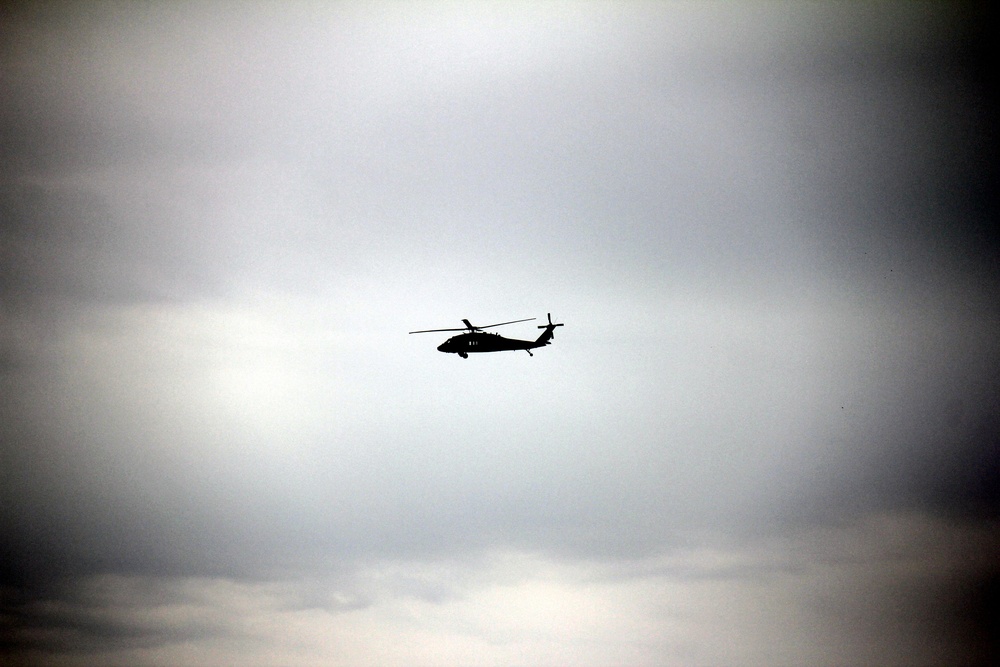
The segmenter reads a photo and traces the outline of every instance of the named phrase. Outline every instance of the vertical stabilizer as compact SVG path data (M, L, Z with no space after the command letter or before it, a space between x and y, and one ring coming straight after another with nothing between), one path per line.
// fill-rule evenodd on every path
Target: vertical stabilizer
M541 346L549 344L549 341L554 338L554 328L564 325L561 323L553 323L551 319L551 314L547 313L548 320L548 324L539 326L540 329L545 329L536 341L536 346Z

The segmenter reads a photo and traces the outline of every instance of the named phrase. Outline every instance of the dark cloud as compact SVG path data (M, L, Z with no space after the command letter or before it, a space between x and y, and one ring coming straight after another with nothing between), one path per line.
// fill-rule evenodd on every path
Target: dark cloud
M993 11L978 3L960 3L951 10L926 17L924 40L885 39L861 44L846 39L839 48L815 49L799 62L803 100L795 134L810 158L806 162L811 204L807 213L818 217L834 270L886 283L905 271L906 279L923 290L933 289L944 280L964 279L968 290L996 288L994 265L1000 249L994 221L998 213L995 189L986 185L996 172L996 84L986 74L986 52L995 48L982 31Z
M6 592L4 598L7 622L0 640L0 651L14 655L33 652L50 655L69 654L83 655L140 648L150 648L173 642L195 641L221 635L227 631L223 623L204 618L186 618L181 614L167 618L156 616L155 610L192 602L190 598L154 579L119 579L108 577L59 584L27 597L21 592Z

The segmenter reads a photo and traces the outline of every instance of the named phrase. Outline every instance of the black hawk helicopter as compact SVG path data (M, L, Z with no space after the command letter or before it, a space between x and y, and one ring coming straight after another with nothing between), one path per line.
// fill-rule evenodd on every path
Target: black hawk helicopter
M513 350L525 350L532 356L532 349L549 345L555 328L564 325L560 323L553 323L549 312L547 325L538 326L539 329L544 329L543 333L534 341L505 338L498 334L485 332L484 329L537 319L530 318L482 326L476 326L470 323L468 319L463 319L464 328L458 328L412 331L408 334L435 332L456 331L465 331L465 333L451 337L438 347L438 351L457 354L464 359L468 357L468 353L480 353Z

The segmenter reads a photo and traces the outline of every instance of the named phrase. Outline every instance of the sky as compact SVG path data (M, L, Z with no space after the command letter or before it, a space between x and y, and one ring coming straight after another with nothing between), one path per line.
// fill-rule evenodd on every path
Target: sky
M0 36L0 654L7 665L251 666L988 665L998 652L1000 377L995 88L985 62L996 54L986 3L433 2L145 3L3 3ZM545 349L459 357L435 351L449 333L408 335L408 331L546 317L565 324ZM535 339L537 321L501 328L510 337Z

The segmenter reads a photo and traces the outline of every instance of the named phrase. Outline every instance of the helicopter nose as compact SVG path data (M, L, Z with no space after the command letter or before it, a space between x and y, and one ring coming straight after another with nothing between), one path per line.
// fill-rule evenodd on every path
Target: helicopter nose
M446 352L446 347L447 343L443 343L437 347L437 350L442 352Z

